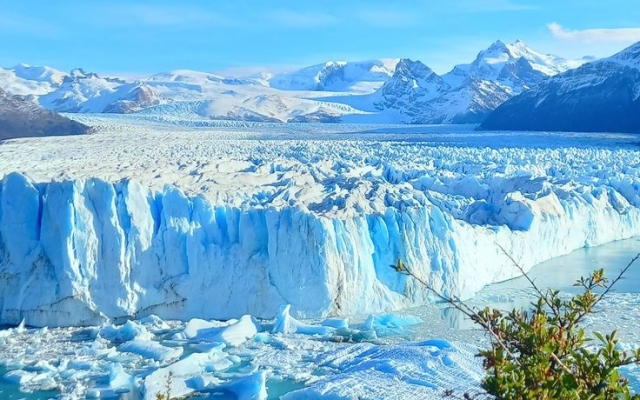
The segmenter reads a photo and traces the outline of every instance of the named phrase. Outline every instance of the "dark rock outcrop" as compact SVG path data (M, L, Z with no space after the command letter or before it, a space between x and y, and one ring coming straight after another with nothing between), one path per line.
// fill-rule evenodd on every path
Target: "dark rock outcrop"
M0 140L15 138L30 137L53 136L78 135L88 133L90 128L80 123L71 120L51 111L45 110L33 102L21 97L15 96L10 96L0 89Z

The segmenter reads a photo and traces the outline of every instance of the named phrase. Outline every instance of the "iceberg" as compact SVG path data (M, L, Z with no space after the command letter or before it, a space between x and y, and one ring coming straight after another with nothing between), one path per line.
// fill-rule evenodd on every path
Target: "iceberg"
M521 147L508 148L474 147L472 134L442 134L395 141L377 140L219 140L217 136L204 139L172 133L152 141L157 148L150 152L147 142L127 141L127 152L116 147L99 162L106 171L91 169L91 157L97 156L111 136L102 134L75 140L83 142L47 143L52 152L68 155L68 159L50 160L35 150L39 142L22 142L20 146L32 145L36 154L32 171L7 162L0 190L0 323L16 325L24 319L29 326L99 325L154 315L167 320L213 319L226 320L249 314L257 318L276 318L281 304L290 304L295 318L322 318L388 312L437 300L415 281L389 268L399 260L444 294L469 299L485 285L520 275L502 248L526 270L541 262L581 248L640 235L640 157L634 148L569 147L564 142L547 148ZM72 171L61 178L50 175L55 166L69 165ZM454 140L469 141L463 146L432 142ZM158 172L144 166L167 161ZM3 144L0 155L10 152L14 143Z
M174 339L180 340L199 341L206 341L223 344L227 346L237 347L255 336L262 329L256 320L249 315L244 315L238 320L231 320L226 324L215 321L210 322L198 319L192 319L187 325L183 332L174 335Z
M126 323L118 326L112 325L103 327L99 330L97 335L104 339L114 343L122 343L137 340L150 340L154 336L144 326L134 321L127 321Z
M118 350L122 352L126 352L138 354L145 358L157 361L169 361L179 359L183 352L183 347L170 347L164 346L156 342L149 340L132 340L119 346Z
M309 324L305 323L294 318L290 315L290 305L284 305L286 306L281 306L271 333L290 334L297 333L311 335L329 335L335 332L336 328L323 324L322 326Z
M202 389L200 382L197 378L194 383L192 380L208 370L208 366L227 357L220 349L215 349L208 353L194 353L166 367L157 369L145 378L142 389L145 400L151 400L156 399L158 394L164 395L168 398L178 398L191 395L197 389Z

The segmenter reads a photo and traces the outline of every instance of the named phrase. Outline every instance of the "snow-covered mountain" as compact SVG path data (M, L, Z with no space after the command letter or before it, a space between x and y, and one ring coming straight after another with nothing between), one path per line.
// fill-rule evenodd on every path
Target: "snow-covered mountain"
M30 66L26 64L19 64L10 68L0 68L0 88L5 90L9 94L14 95L27 96L32 95L39 96L51 92L61 85L68 74L49 67L40 67Z
M150 82L167 82L186 83L198 85L205 85L208 83L217 83L229 85L259 85L266 86L267 84L262 80L255 78L230 78L206 72L187 70L176 70L171 72L155 74L144 80Z
M452 71L440 77L422 63L420 68L397 68L393 76L372 97L377 108L382 111L391 110L400 116L401 122L416 123L471 123L480 122L501 103L538 83L549 76L578 66L586 61L580 60L568 60L555 56L537 53L520 41L510 44L497 41L487 49L480 52L472 63L455 66ZM376 95L385 100L377 100Z
M210 98L201 100L171 102L140 110L138 114L162 121L174 121L223 120L266 122L339 122L344 115L366 114L361 111L347 105L337 103L318 101L290 96L282 96L280 92L271 90L265 93L240 92L231 90L225 90Z
M439 97L441 93L449 89L444 80L426 65L418 61L412 61L407 59L403 59L398 63L397 68L394 74L377 92L372 95L373 104L376 109L384 112L388 110L394 110L401 114L408 116L414 116L421 115L429 107L429 103Z
M640 132L640 41L611 57L586 64L577 69L568 71L543 81L536 87L517 96L498 107L482 124L483 129L592 131Z
M72 70L69 75L65 76L61 84L50 92L39 97L38 101L43 107L60 112L105 112L105 108L109 106L108 102L119 100L121 96L113 95L123 86L129 83L125 81L117 78L104 78L95 73L87 72L80 68Z
M272 76L269 80L270 86L277 89L286 90L317 91L347 92L360 93L370 93L381 87L395 72L399 59L383 59L358 62L332 61L308 67L292 72Z
M35 97L43 107L61 112L82 113L126 113L141 112L148 116L164 120L179 119L212 119L275 122L334 122L348 114L362 114L362 112L343 104L318 101L302 92L287 92L265 87L265 82L258 79L228 78L205 72L181 70L157 74L138 80L128 80L117 78L111 78L77 69L64 76L58 86L52 86L48 92Z
M541 54L531 49L523 42L519 40L512 44L506 44L498 40L485 50L480 52L472 63L455 66L449 73L443 75L443 79L453 87L459 87L465 84L466 79L495 81L504 86L512 87L516 91L520 91L532 83L539 81L545 77L554 75L578 67L583 64L586 60L568 60L552 55Z
M225 119L278 122L338 121L406 123L477 123L506 100L537 84L549 76L580 65L586 60L573 61L535 52L519 41L509 45L498 41L480 53L472 63L457 66L441 77L423 63L406 59L386 59L355 62L327 62L292 72L272 75L268 73L232 78L207 72L180 70L157 74L139 79L126 79L107 77L77 69L67 74L48 67L32 67L21 65L8 69L0 69L0 87L12 94L28 96L45 108L59 112L88 113L128 113L141 112L162 119Z
M70 135L83 134L88 132L89 128L79 123L65 118L54 112L43 109L31 101L18 96L13 96L6 93L0 89L0 141L11 138L62 135Z

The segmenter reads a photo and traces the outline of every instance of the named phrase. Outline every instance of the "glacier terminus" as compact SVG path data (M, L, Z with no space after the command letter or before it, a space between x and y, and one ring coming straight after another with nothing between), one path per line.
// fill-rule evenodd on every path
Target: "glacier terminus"
M175 126L162 129L134 118L89 115L78 119L103 128L98 135L6 141L0 148L4 174L0 194L0 259L2 263L0 322L8 324L26 323L33 326L99 325L108 321L157 315L165 319L236 318L245 314L272 319L282 304L290 304L293 315L307 318L352 315L393 310L434 301L425 290L388 267L401 259L444 293L467 299L489 284L519 275L501 247L527 268L585 246L593 246L640 234L640 155L633 135L472 132L468 127L442 126L423 127L340 125L290 125L267 129L264 124L195 128Z

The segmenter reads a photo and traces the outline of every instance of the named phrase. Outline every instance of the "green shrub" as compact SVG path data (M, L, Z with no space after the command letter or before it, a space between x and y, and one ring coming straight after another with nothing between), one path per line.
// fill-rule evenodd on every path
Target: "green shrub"
M551 290L541 291L518 264L511 259L529 281L538 296L530 310L515 309L509 312L486 308L478 311L455 298L444 296L413 273L400 261L392 267L399 272L413 277L434 294L466 315L488 333L490 340L490 348L479 351L486 374L481 386L487 393L500 400L525 399L587 399L598 400L621 399L640 399L640 395L631 395L628 380L620 375L618 368L625 365L640 363L640 349L633 353L620 350L615 330L609 336L594 332L595 340L587 336L582 325L585 317L594 312L596 306L622 277L634 262L640 258L639 253L609 285L602 269L593 272L589 277L578 280L575 285L582 288L583 292L568 299L561 296L559 291ZM596 293L596 288L602 288L602 293ZM454 395L449 391L445 395ZM465 394L464 398L472 398Z

